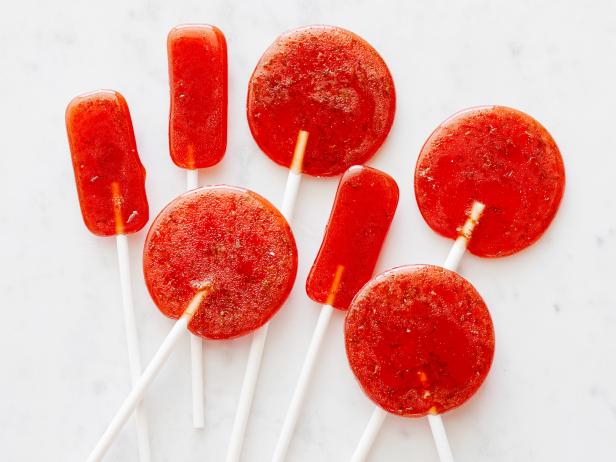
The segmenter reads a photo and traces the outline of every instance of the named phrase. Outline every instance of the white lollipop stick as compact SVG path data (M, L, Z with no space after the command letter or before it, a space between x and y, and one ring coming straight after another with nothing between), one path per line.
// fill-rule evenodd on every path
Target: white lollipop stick
M443 267L452 271L456 271L472 236L473 231L477 224L485 208L484 204L474 200L469 216L461 230L456 240L452 246L443 266ZM387 413L379 407L375 405L375 409L368 425L365 430L351 459L351 462L363 462L366 458L375 439L386 417ZM441 462L452 462L454 461L441 416L437 414L428 414L428 419L439 457Z
M291 440L304 402L308 386L314 371L317 358L328 326L334 309L332 306L341 278L344 267L340 265L337 269L327 301L322 307L318 320L311 339L306 357L302 366L301 372L288 409L274 453L272 462L280 462L284 461Z
M203 340L194 334L190 333L191 374L192 384L193 427L199 429L204 428L204 381ZM198 169L187 169L186 184L188 191L198 188Z
M131 377L131 383L134 388L141 374L141 363L139 349L136 323L135 318L130 271L130 264L127 235L123 234L117 234L116 239L119 268L123 305L125 327L127 342L129 365ZM141 462L147 462L151 461L149 434L147 419L142 404L137 407L135 414L136 421L139 456Z
M186 177L186 190L189 191L198 188L199 169L186 169L187 176Z
M196 312L207 292L205 289L197 292L182 315L176 322L173 327L144 371L125 400L89 456L86 462L100 462L132 413L142 400L149 386L165 363L179 339L183 336L188 324Z
M262 356L267 336L269 322L254 333L251 345L245 374L243 382L226 458L226 462L237 462L240 458L248 420L261 364ZM293 157L288 176L282 203L281 213L290 224L294 210L298 191L302 176L301 172L305 150L309 133L300 129L298 136Z
M443 265L443 267L452 271L457 271L459 265L462 258L465 253L473 232L485 208L484 204L478 201L474 201L469 215L450 251Z
M379 407L375 406L367 426L351 458L351 462L364 462L378 434L387 415L386 411Z

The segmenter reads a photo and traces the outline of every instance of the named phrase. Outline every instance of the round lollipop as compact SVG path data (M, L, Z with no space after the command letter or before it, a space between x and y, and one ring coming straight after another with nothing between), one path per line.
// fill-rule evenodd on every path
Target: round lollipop
M177 166L186 169L186 181L187 191L198 187L198 169L213 166L223 158L227 142L227 98L228 91L227 50L225 37L217 27L204 24L193 24L174 27L169 33L167 41L170 95L169 134L169 147L172 160ZM202 340L196 336L191 336L190 346L191 356L193 419L193 426L200 429L204 426L203 377L203 347Z
M344 172L349 166L366 162L381 146L390 130L395 112L395 93L392 79L385 63L372 46L352 32L332 26L311 26L292 30L282 35L268 48L259 61L251 77L248 88L247 111L248 122L256 142L266 154L276 162L290 168L281 209L286 218L290 220L303 173L318 176L332 176ZM267 334L267 326L255 333L233 427L226 462L236 462L239 458Z
M527 247L540 238L556 214L564 191L565 181L564 165L557 145L545 128L530 116L514 109L498 106L485 106L462 111L443 122L430 136L421 150L415 172L415 194L420 211L430 227L446 237L455 238L473 201L478 201L486 205L482 221L469 245L469 251L481 257L497 257L510 255Z
M267 201L255 193L244 189L226 186L212 186L191 191L177 198L164 209L153 222L147 237L144 250L144 272L147 285L155 303L165 315L178 320L101 438L87 461L97 461L101 459L173 349L187 327L194 333L204 338L225 339L248 333L266 323L282 305L291 290L297 270L297 250L292 233L284 217Z
M187 327L193 333L207 339L226 339L243 335L265 324L280 307L292 288L297 268L297 254L294 240L286 220L273 206L256 194L240 188L216 186L202 188L184 194L164 209L154 222L145 242L143 264L146 284L154 302L165 315L175 319L179 318L197 290L209 286L209 294Z
M333 26L309 26L289 31L278 38L265 52L256 66L249 83L247 103L248 122L254 138L265 153L276 162L287 167L291 165L293 147L298 130L305 130L311 134L312 139L304 157L303 172L314 176L328 176L340 174L353 164L362 164L371 158L384 141L393 123L396 99L392 77L384 61L370 44L352 32Z
M415 172L415 192L420 211L430 226L441 234L456 239L444 264L445 268L455 271L467 247L478 256L493 257L510 255L532 244L543 234L555 215L564 192L565 176L563 162L558 148L546 129L531 117L514 109L498 106L486 106L463 111L448 119L432 133L422 148ZM387 414L377 406L351 460L358 462L364 460ZM453 458L441 417L438 413L429 413L428 418L441 462L452 462Z
M100 90L75 97L66 108L66 125L80 206L85 225L95 236L116 236L117 250L131 381L135 384L141 373L141 365L130 275L130 261L127 235L141 230L148 221L149 212L145 186L145 171L139 159L128 105L120 93L108 90ZM139 407L136 412L136 418L139 458L141 462L147 462L151 459L147 420L143 409Z
M455 272L437 266L417 265L401 267L385 272L371 280L358 292L349 309L345 322L345 339L347 354L352 370L366 394L385 411L407 417L418 417L448 411L462 404L474 394L485 379L490 367L494 352L494 330L488 310L480 295L471 284Z

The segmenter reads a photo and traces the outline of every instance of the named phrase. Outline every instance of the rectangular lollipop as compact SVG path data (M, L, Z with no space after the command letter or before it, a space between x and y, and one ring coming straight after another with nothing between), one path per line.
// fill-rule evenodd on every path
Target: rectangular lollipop
M208 25L185 25L176 27L169 32L167 45L168 49L170 91L171 98L169 122L169 139L170 151L173 162L181 168L194 169L209 167L219 162L225 153L227 138L227 98L228 89L226 40L223 34L218 28Z
M346 171L340 181L330 217L320 249L307 279L306 286L307 293L310 298L322 304L328 303L339 309L346 309L357 292L372 276L380 251L396 210L399 196L398 188L392 177L378 170L363 166L353 166ZM335 289L335 294L331 293L339 266L344 269L338 276L340 280Z
M149 212L145 188L145 170L139 159L130 114L126 101L120 93L108 90L100 90L76 97L69 104L66 111L66 124L76 183L82 215L87 228L96 235L107 236L132 233L141 229L148 221Z
M323 305L315 328L308 349L274 452L272 462L283 462L296 426L325 333L335 307L346 311L357 291L371 278L382 246L396 210L399 194L397 184L390 176L378 170L363 166L352 166L345 172L340 181L321 247L307 279L306 288L309 297Z
M96 235L116 237L120 278L130 372L134 386L141 373L141 363L131 284L128 240L126 234L140 230L148 222L148 206L145 188L145 170L139 159L129 110L125 100L118 92L107 90L100 90L75 97L66 108L66 125L77 189L82 215L87 228ZM150 462L151 455L147 421L144 410L140 405L136 411L137 438L140 462Z

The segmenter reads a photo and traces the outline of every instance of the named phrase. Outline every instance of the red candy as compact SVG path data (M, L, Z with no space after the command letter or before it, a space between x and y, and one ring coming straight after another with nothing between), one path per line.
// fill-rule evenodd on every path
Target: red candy
M173 28L168 36L169 75L171 98L169 124L169 137L170 151L173 162L180 167L190 169L209 167L219 162L225 154L227 139L227 94L228 90L227 51L225 37L217 27L206 25L186 25Z
M102 90L78 96L69 103L66 112L66 125L82 216L87 228L96 235L107 236L132 233L139 230L147 223L149 215L145 186L145 170L139 159L129 110L125 100L119 92Z
M223 339L243 335L263 325L275 314L287 297L293 285L297 269L297 250L292 233L284 217L264 198L248 190L225 186L212 186L185 193L167 206L154 221L145 241L143 264L146 283L154 302L165 315L178 319L198 290L209 285L209 291L189 325L191 332L204 338Z
M313 26L293 30L279 37L266 51L255 68L249 84L247 107L248 122L256 142L270 158L281 165L290 166L299 129L307 130L310 134L303 165L303 173L319 176L339 175L351 165L365 163L378 149L384 141L391 127L395 111L395 93L393 81L385 62L369 44L357 35L343 29L327 26Z
M446 237L455 238L474 199L484 203L486 208L469 244L469 250L474 254L485 257L498 257L510 255L527 247L539 239L549 225L557 211L564 191L565 179L564 165L558 148L547 130L530 116L516 110L504 107L491 106L471 109L457 114L440 125L430 136L422 148L415 171L415 190L417 202L424 218L431 228Z
M320 303L331 303L335 308L347 309L356 292L371 278L383 243L396 210L399 194L397 185L389 175L372 168L360 166L353 166L345 172L340 181L332 210L321 247L307 279L306 288L309 297ZM338 288L332 294L336 270L342 265Z
M417 265L397 268L381 274L366 284L355 297L347 314L345 325L345 336L347 355L352 369L364 391L376 404L391 413L409 417L417 417L432 413L441 413L461 405L475 393L486 377L491 365L494 353L494 333L491 319L484 301L472 285L456 273L440 267Z

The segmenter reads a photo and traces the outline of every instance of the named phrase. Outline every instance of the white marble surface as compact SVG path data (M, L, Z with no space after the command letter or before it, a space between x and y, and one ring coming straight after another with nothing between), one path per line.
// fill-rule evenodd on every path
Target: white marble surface
M284 29L312 23L338 24L361 34L379 50L391 68L397 88L398 112L389 140L370 164L391 173L400 184L401 202L378 269L406 263L441 263L450 243L429 230L419 215L411 188L412 169L421 144L434 126L453 112L471 105L498 103L530 112L552 132L564 155L568 177L564 201L555 222L538 245L511 258L489 261L467 256L461 271L484 295L493 315L497 336L496 360L484 386L471 402L443 417L458 461L607 461L616 459L616 270L616 91L616 8L614 2L440 2L294 1L165 1L43 2L26 0L4 3L0 17L0 193L3 199L0 221L0 365L0 459L4 461L83 461L129 388L114 240L92 237L83 226L78 209L63 121L64 105L76 94L101 87L121 90L131 108L141 157L148 170L147 186L153 214L184 189L184 173L171 165L166 143L168 100L165 37L169 28L184 21L218 24L228 37L230 70L228 154L220 165L201 174L201 183L227 182L251 188L279 203L287 173L260 152L249 133L244 113L247 79L262 51ZM249 337L229 342L206 344L206 429L199 432L191 430L188 340L182 343L146 397L155 462L223 461L249 345ZM292 297L272 323L243 461L268 461L319 308L306 297L302 286L320 241L337 180L305 180L294 224L300 251L299 273ZM341 334L342 316L334 317L289 461L347 461L373 407L357 387L346 363ZM427 422L390 417L371 454L372 461L437 461ZM136 302L143 358L150 358L171 325L151 303L144 286L139 263L144 231L131 238ZM133 425L128 426L107 456L110 461L137 461Z

